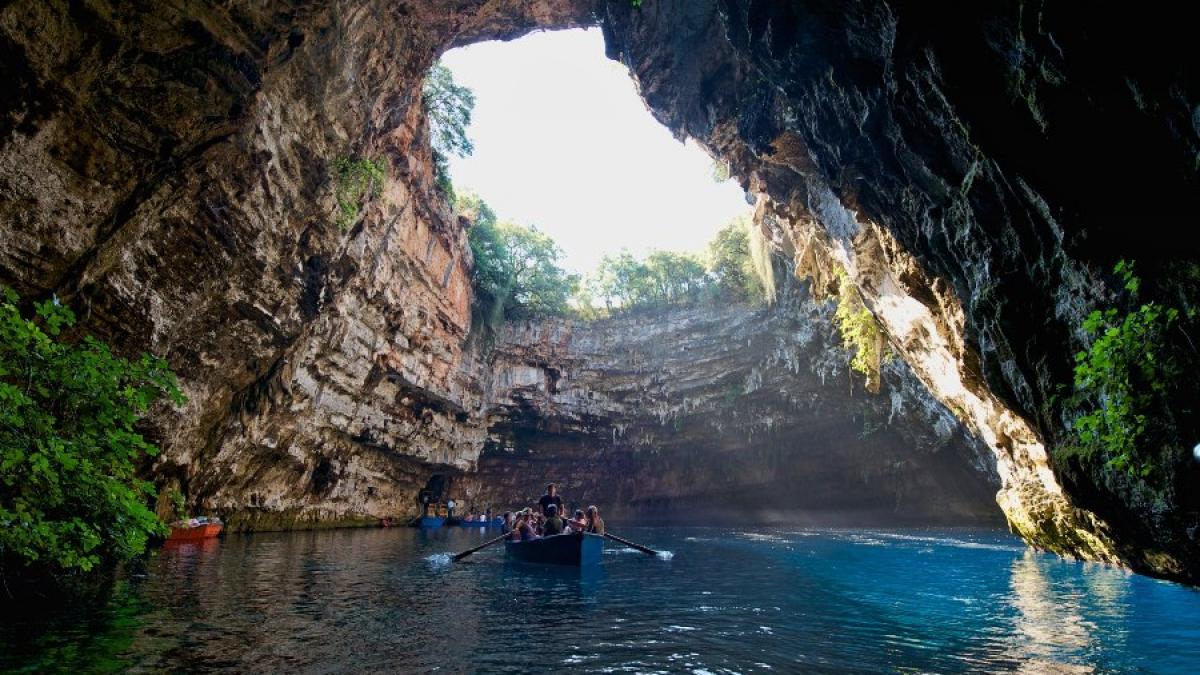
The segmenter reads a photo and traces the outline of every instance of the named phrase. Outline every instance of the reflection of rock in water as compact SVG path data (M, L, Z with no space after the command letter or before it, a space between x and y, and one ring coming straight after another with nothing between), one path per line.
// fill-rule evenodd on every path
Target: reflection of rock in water
M1094 673L1097 664L1089 663L1100 646L1093 642L1093 635L1097 633L1095 622L1089 618L1101 614L1112 618L1123 614L1128 580L1123 573L1113 569L1111 574L1100 573L1079 575L1072 581L1052 578L1052 567L1062 562L1033 551L1026 551L1022 556L1015 559L1011 566L1009 602L1014 610L1014 629L1010 638L1009 652L1012 659L1020 664L1020 673ZM1120 649L1124 639L1108 630L1105 639L1104 649Z

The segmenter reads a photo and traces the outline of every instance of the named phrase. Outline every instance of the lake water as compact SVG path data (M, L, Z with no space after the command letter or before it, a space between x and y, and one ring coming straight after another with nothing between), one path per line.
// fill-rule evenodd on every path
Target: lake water
M855 672L1121 672L1192 673L1200 671L1200 591L1099 565L1070 562L1028 550L1006 532L951 530L892 531L766 529L747 532L710 528L621 528L617 533L672 554L668 560L610 547L596 573L505 562L501 546L452 564L445 554L471 547L496 533L453 528L431 533L397 528L230 536L204 544L163 548L140 571L123 575L105 606L6 614L0 631L0 670L60 671L415 672Z

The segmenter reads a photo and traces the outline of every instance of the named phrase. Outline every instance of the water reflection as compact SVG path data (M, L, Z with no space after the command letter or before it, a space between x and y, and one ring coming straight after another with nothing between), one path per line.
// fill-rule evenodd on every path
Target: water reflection
M1060 560L1048 555L1027 550L1014 559L1010 567L1011 604L1015 610L1010 653L1021 665L1021 672L1091 673L1100 668L1099 657L1102 652L1123 651L1125 647L1125 633L1118 619L1128 612L1127 599L1130 577L1122 571L1100 565L1085 566ZM1064 567L1074 568L1084 574L1067 574ZM1104 621L1105 630L1100 630L1097 621Z
M0 623L0 671L20 667L38 671L111 670L171 671L228 670L240 672L353 671L539 672L568 666L579 671L617 671L934 672L1192 672L1200 657L1200 593L1100 566L1087 566L1024 550L1008 534L990 533L967 537L952 533L766 532L756 537L709 529L636 531L636 539L677 553L671 563L643 555L605 554L603 566L589 571L507 562L497 546L458 562L447 562L450 553L485 542L490 534L451 530L432 535L393 527L389 530L258 534L162 548L147 564L143 574L131 574L115 586L106 605L73 608L23 624Z

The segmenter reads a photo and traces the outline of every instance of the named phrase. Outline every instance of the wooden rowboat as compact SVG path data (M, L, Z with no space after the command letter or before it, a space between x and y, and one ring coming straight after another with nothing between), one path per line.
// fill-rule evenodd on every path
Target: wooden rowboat
M506 554L509 558L523 562L579 566L591 566L600 564L603 548L604 536L586 533L575 533L571 534L557 535L534 540L521 542L505 542Z
M191 526L172 526L167 541L193 541L207 539L217 537L223 529L223 525L219 522L207 522Z

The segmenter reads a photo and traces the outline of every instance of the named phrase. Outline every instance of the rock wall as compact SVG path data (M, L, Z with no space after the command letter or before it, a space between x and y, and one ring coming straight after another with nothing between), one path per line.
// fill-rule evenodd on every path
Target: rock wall
M479 2L413 3L353 1L239 4L124 2L13 2L0 12L0 242L0 284L12 286L28 299L56 295L82 315L81 328L113 342L126 354L146 350L165 356L179 375L189 402L182 410L159 410L153 432L166 451L153 469L163 483L183 487L193 505L229 513L234 527L277 527L343 523L408 509L432 462L465 468L474 463L484 436L479 385L462 367L470 319L469 254L462 229L433 183L426 126L418 94L424 73L447 43L476 23L522 32L545 22L564 27L586 11L571 3L531 2L502 8ZM334 162L340 157L385 159L390 177L347 229L336 225Z
M556 481L569 505L597 504L608 517L689 522L806 522L826 525L994 522L1001 516L993 500L998 484L992 454L931 397L902 362L893 358L885 367L881 393L866 393L862 377L847 368L848 357L832 323L833 304L813 302L805 285L788 284L773 308L726 304L673 309L594 322L559 320L508 325L500 333L489 365L489 438L476 471L455 491L467 504L508 508L536 502L548 480Z

